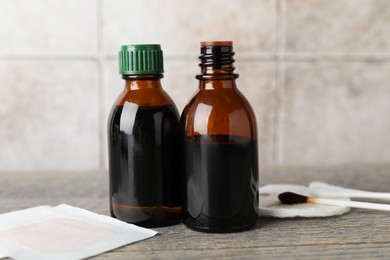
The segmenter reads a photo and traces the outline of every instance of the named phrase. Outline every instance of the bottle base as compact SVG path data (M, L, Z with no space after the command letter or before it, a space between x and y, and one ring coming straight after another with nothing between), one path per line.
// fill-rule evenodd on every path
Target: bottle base
M253 223L243 225L231 226L215 226L217 225L212 226L203 224L195 220L190 220L186 219L188 220L183 220L183 224L187 227L195 231L203 232L208 233L235 233L244 231L249 230L255 227L257 220Z
M181 219L180 217L181 209L180 205L176 207L158 206L131 206L120 204L113 203L111 212L111 216L119 220L132 224L147 228L160 227L168 226L180 223Z
M152 219L141 222L131 223L132 224L143 227L148 228L154 228L170 226L178 224L182 221L181 220L178 216L178 218L174 218L162 221L156 221ZM131 222L126 222L129 223Z

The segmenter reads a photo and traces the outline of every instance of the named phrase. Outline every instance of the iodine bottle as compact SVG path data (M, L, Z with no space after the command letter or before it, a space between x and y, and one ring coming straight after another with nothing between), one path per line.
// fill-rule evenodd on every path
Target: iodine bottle
M185 196L183 208L183 221L186 226L198 230L208 232L234 232L250 228L256 223L258 216L258 163L256 119L253 111L247 100L237 88L236 83L238 76L234 71L232 42L202 42L200 59L201 74L196 76L199 81L199 90L184 108L180 121L181 140L184 157L182 169L186 176L185 187Z
M163 89L160 80L163 76L163 55L160 45L124 45L119 52L119 69L125 82L125 88L116 101L110 113L108 124L109 176L110 210L112 216L120 220L146 227L155 227L173 224L180 221L181 206L180 189L180 181L178 162L178 132L179 114L173 101Z

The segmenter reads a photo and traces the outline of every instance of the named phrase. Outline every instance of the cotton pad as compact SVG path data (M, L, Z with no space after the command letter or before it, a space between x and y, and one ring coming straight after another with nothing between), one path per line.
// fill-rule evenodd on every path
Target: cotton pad
M282 218L303 217L326 217L345 214L345 213L349 212L350 208L342 206L333 206L313 204L306 203L291 205L286 205L281 203L278 198L278 195L284 192L292 192L297 193L302 195L311 196L310 190L308 187L299 185L279 184L273 184L260 187L259 192L259 216L266 216Z

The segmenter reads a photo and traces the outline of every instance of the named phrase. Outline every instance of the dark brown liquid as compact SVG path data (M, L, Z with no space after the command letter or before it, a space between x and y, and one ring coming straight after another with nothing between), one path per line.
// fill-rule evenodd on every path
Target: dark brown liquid
M244 137L223 135L207 136L209 135L185 137L185 168L187 176L186 189L186 198L183 210L183 222L189 227L203 231L210 232L231 232L238 231L249 228L256 223L258 216L258 175L257 152L257 142Z
M143 226L150 227L162 226L177 223L180 219L181 205L180 196L180 181L177 163L178 149L177 131L178 127L178 113L174 105L151 107L140 107L134 104L125 103L125 106L115 106L112 111L109 126L110 193L111 215L121 220Z

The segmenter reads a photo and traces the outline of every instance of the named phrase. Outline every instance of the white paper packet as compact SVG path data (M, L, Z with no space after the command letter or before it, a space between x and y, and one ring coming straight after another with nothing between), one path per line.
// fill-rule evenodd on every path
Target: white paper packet
M143 228L117 220L107 216L97 214L83 209L63 204L55 207L42 206L11 212L0 215L0 255L10 257L17 260L20 259L39 260L52 259L63 260L82 259L103 253L130 243L145 239L153 236L158 233L153 230Z

